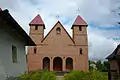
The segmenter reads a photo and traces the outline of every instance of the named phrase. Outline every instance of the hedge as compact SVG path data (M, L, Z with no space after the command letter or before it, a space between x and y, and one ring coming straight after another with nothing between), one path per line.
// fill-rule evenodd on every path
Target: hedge
M77 71L72 71L72 72L64 76L64 80L108 80L108 78L107 75L108 77L107 73L96 71L89 72Z
M54 72L44 71L33 71L35 72L31 72L22 74L18 77L13 77L15 78L11 77L10 77L7 79L5 80L56 80L56 74L55 76Z

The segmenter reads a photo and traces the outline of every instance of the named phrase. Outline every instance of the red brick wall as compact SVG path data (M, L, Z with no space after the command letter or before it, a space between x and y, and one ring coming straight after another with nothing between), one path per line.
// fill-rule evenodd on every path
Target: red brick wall
M74 39L75 43L73 43L73 42L65 31L60 23L57 23L53 29L41 44L41 40L44 39L40 36L42 35L38 35L40 32L41 34L45 33L41 31L43 31L43 28L38 28L42 30L38 31L33 32L35 31L34 30L33 26L31 26L30 31L30 35L36 43L40 43L39 44L37 47L37 52L38 53L34 54L34 49L33 47L29 47L28 50L28 55L27 57L28 61L27 66L28 64L28 70L30 71L39 69L43 69L43 58L45 57L49 57L50 61L50 69L52 72L53 68L53 61L55 57L61 57L62 61L63 69L63 71L66 71L66 60L69 56L70 57L73 59L73 69L76 70L82 70L87 71L88 69L88 49L87 32L87 27L83 27L83 31L80 32L77 27L73 28L74 31L73 36L74 34ZM59 26L61 30L61 34L59 35L56 34L56 30ZM82 48L82 50L83 54L80 54L80 48ZM36 34L36 37L32 37L32 34Z

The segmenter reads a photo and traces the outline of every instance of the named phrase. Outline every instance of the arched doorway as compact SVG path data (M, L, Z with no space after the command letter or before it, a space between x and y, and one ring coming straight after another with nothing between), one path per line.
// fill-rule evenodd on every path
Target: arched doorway
M73 59L71 58L67 58L66 61L66 70L70 71L73 70Z
M60 57L56 57L55 59L54 57L53 64L53 70L56 71L62 71L62 59Z
M50 59L47 57L46 56L43 60L43 69L46 70L50 70Z

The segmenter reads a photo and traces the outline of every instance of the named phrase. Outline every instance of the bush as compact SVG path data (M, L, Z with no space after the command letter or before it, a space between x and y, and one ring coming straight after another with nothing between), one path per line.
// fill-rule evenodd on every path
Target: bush
M22 80L56 80L56 76L53 72L45 71L37 71L35 72L31 72L27 74L27 73L22 74L20 77Z
M7 79L5 80L56 80L56 74L55 76L54 72L44 71L33 71L35 72L31 72L22 74L18 77L10 77Z
M72 71L72 72L64 76L64 80L108 80L107 73L105 73L97 71L88 72L78 71Z

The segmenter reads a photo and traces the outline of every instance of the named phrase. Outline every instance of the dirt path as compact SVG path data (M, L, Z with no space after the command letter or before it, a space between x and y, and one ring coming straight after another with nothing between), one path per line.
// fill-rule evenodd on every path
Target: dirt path
M63 80L63 76L57 76L57 80Z

